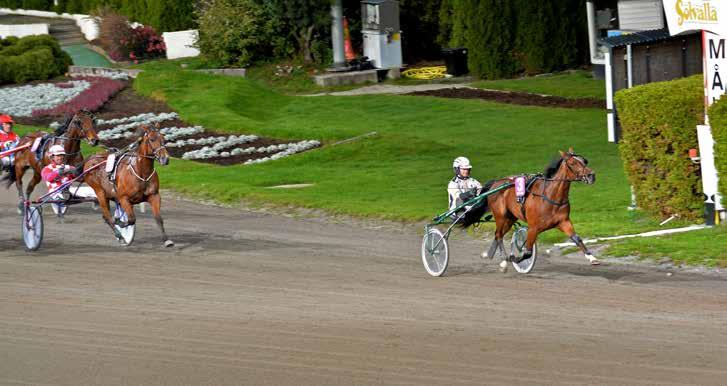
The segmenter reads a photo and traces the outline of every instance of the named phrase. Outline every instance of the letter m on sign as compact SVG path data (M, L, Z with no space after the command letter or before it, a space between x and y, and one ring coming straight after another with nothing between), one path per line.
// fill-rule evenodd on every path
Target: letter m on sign
M717 44L715 44L715 40L709 38L709 59L725 59L725 39L719 39Z

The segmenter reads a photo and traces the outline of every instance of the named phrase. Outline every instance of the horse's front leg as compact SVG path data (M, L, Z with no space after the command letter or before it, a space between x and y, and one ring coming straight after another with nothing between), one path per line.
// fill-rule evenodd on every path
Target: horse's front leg
M18 214L22 214L25 199L29 199L29 196L26 197L23 192L23 184L22 180L26 169L16 164L15 167L15 176L16 178L14 182L17 190L18 196Z
M160 212L161 208L161 197L159 193L148 196L147 202L150 204L152 211L153 215L156 221L157 225L160 230L162 234L162 240L165 247L171 247L175 244L167 236L164 228L164 224L163 219Z
M567 235L581 250L584 254L587 260L593 265L600 265L600 261L592 255L583 241L580 237L575 231L570 219L567 219L559 224L559 229Z
M31 180L28 184L26 188L26 198L30 198L31 195L35 188L41 180L41 174L38 170L33 169L34 172Z
M97 199L100 206L102 210L102 216L104 220L111 229L117 239L121 239L123 237L115 227L115 222L111 214L109 205L109 201L105 194L100 194L97 190Z

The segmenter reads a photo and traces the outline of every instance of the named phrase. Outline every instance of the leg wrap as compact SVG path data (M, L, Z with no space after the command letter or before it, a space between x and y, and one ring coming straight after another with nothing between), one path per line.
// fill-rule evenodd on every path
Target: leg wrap
M591 254L581 238L576 234L573 234L573 236L571 236L571 240L579 247L581 248L586 255L590 255Z

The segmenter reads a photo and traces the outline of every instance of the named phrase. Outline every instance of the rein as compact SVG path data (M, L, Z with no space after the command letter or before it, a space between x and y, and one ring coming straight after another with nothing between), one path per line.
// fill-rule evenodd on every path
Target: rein
M548 182L566 182L570 183L575 182L583 182L583 178L572 179L568 178L548 178L541 176L535 177L543 180L542 193L540 194L533 192L531 192L533 195L541 198L552 205L559 207L569 204L569 201L566 197L566 201L558 202L548 197L545 193L546 186ZM573 175L577 175L577 174L566 160L563 161L568 169Z

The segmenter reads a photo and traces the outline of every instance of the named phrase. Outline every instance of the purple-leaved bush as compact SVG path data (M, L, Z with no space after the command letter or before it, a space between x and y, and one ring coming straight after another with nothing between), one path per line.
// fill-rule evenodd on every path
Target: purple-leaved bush
M69 114L73 114L81 110L96 111L108 100L128 84L124 81L101 77L75 77L74 80L84 80L90 82L90 87L82 92L74 98L67 102L50 109L39 109L32 112L32 117L49 116L53 116Z

